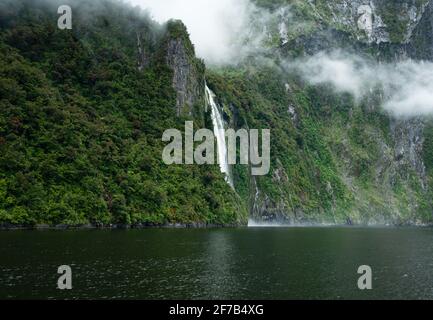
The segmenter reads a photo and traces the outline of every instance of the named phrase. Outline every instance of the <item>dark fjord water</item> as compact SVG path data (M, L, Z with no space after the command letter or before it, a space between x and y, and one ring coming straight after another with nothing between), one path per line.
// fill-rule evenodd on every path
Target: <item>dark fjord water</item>
M433 229L295 228L246 228L240 229L185 230L156 229L119 231L62 231L30 232L26 231L0 232L0 298L63 298L174 299L398 299L433 299ZM71 265L73 272L73 290L66 292L56 289L58 275L57 268L61 265ZM374 274L373 291L360 291L357 286L359 265L371 265Z

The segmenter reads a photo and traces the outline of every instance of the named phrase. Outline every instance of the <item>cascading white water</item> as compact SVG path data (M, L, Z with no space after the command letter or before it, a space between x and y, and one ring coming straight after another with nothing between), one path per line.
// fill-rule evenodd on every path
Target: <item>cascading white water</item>
M211 114L214 130L214 134L217 140L218 158L218 162L220 166L221 172L225 174L225 179L228 184L233 188L234 184L231 176L230 167L228 163L227 145L225 137L225 129L224 122L222 117L221 112L215 100L215 94L206 86L206 96L208 104L211 108Z

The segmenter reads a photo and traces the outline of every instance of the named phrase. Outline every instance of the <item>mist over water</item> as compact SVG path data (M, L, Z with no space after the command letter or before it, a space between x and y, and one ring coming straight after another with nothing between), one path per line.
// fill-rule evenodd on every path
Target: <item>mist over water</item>
M324 223L326 222L321 223L317 222L305 223L295 223L276 221L264 221L256 220L251 218L248 222L248 227L251 228L296 228L327 227L336 227L340 226L334 223Z
M248 223L248 227L253 228L257 228L274 227L283 227L285 226L277 222L269 222L257 221L253 219L249 219Z

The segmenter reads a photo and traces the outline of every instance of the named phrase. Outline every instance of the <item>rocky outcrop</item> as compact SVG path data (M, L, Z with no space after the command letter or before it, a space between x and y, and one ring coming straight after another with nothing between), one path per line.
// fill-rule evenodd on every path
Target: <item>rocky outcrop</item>
M333 16L333 21L335 25L344 27L352 31L357 35L359 40L364 40L370 43L381 44L379 43L397 42L402 43L407 42L423 15L427 0L421 1L408 0L400 1L378 0L352 0L350 1L344 0L342 1L329 1L328 4Z
M402 120L394 121L391 126L392 131L395 141L395 146L394 150L395 154L395 158L396 172L408 180L411 171L416 173L420 181L422 189L426 190L427 182L426 169L423 158L424 132L425 123L420 119L412 119L410 120Z
M252 188L250 198L250 215L252 219L256 221L273 222L288 222L287 213L292 210L287 206L283 200L274 200L266 194L260 190L257 184L257 178L252 176ZM285 174L277 170L273 176L273 180L282 178ZM282 177L277 177L280 173ZM277 186L279 182L275 182Z
M136 32L137 60L137 67L139 71L142 71L150 65L160 59L165 59L165 63L169 66L173 73L172 85L176 92L176 105L174 106L177 116L185 115L188 116L198 116L202 117L204 110L202 110L205 103L204 90L205 82L204 74L205 68L204 63L200 60L196 58L194 48L190 40L189 35L185 26L181 21L169 21L163 28L164 32L155 28L155 30L141 30Z
M166 46L166 59L169 66L173 71L173 86L177 93L176 106L175 105L177 116L183 115L193 116L195 107L205 106L204 94L205 90L204 64L199 60L195 56L194 50L187 33L186 28L181 22L175 21L169 23L168 30L168 34Z
M363 0L357 0L353 1L329 2L329 6L333 15L333 22L336 24L352 30L357 34L359 39L365 39L370 43L375 42L373 43L389 42L389 34L386 28L386 26L381 17L378 13L375 5L375 1Z
M412 33L411 38L409 42L407 47L407 51L409 56L415 59L426 60L433 60L433 1L430 1L426 8L424 13L419 23Z

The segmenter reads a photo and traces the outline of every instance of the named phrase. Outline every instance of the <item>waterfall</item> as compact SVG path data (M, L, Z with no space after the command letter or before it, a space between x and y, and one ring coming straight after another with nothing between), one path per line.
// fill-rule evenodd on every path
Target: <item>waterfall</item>
M234 189L234 185L229 164L228 163L227 145L225 135L225 130L224 121L220 109L215 100L215 94L206 86L206 97L208 105L211 107L211 114L214 130L214 134L217 140L218 161L221 171L225 176L226 182Z

